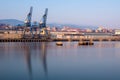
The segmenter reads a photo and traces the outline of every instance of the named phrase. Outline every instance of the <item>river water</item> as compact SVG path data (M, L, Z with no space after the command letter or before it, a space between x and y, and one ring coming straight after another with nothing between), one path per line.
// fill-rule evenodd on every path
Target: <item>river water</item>
M56 46L56 43L54 42L30 42L32 43L26 42L27 43L22 42L20 43L16 42L10 43L0 43L0 80L120 80L120 42L95 42L95 45L91 46L78 46L78 42L63 42L63 46Z

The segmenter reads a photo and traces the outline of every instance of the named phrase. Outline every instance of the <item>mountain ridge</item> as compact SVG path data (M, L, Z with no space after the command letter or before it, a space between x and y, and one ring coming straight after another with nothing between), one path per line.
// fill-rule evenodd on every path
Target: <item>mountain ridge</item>
M72 28L76 28L87 29L85 28L95 29L98 27L96 26L86 26L88 25L85 26L73 24L69 24L55 23L48 23L47 25L51 27L55 27L62 28L65 26L67 26ZM20 24L20 25L24 25L24 21L19 20L15 19L0 19L0 24L7 24L12 26L16 26ZM33 22L32 23L33 25Z
M0 19L0 24L6 24L10 25L15 26L19 24L24 24L24 22L16 19Z

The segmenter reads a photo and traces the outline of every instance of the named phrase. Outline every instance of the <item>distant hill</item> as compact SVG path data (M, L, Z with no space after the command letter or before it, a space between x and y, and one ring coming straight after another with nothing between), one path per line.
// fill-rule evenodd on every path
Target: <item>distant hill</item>
M61 24L53 23L49 23L48 26L53 27L64 28L62 27L67 26L72 28L76 28L85 29L90 28L88 29L93 29L93 30L98 28L98 26L93 26L81 25L69 24Z
M24 22L19 20L13 19L1 19L0 22L0 24L8 24L14 26L20 24L24 24Z
M66 24L52 23L48 23L47 25L51 27L55 27L62 28L65 26L67 26L73 28L77 28L84 29L88 28L91 29L95 29L99 27L95 26L85 26L72 24ZM17 24L24 25L24 22L16 19L1 19L0 22L0 24L8 24L14 26L19 25ZM32 24L33 24L33 23L32 22ZM38 23L37 22L37 24L38 24Z

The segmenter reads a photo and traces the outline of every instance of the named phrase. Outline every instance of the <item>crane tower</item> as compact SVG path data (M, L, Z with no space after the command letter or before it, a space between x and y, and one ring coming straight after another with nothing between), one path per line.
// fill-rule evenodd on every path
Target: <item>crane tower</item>
M39 22L40 34L47 36L48 36L48 32L46 28L46 24L48 12L48 8L46 8L45 13L42 18L43 19Z
M25 37L25 33L30 31L31 35L32 33L32 38L33 36L32 28L31 21L32 17L33 7L30 7L30 11L27 16L27 17L24 22L25 26L24 24L25 28L24 26L24 35Z

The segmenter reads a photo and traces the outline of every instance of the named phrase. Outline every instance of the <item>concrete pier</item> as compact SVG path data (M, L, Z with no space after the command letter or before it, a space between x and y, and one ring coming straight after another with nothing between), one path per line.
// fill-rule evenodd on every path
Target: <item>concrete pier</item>
M42 39L0 39L0 42L46 42L44 41L48 42L50 40Z
M67 39L63 39L51 38L47 38L41 37L43 38L24 38L26 39L23 38L19 39L21 38L17 39L16 38L14 39L0 39L0 42L40 42L45 41L43 42L47 41L45 42L52 41L70 41ZM120 39L112 38L110 39L91 39L93 40L89 39L81 39L83 40L77 39L73 39L69 40L72 42L73 41L79 41L79 44L82 44L86 42L93 43L95 41L100 41L98 42L105 41L120 41Z

